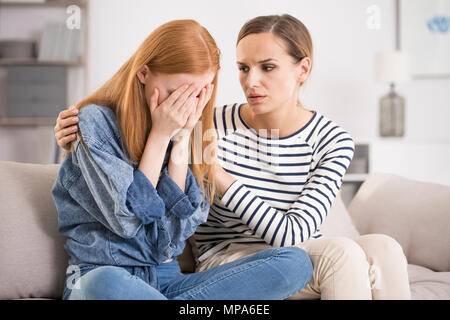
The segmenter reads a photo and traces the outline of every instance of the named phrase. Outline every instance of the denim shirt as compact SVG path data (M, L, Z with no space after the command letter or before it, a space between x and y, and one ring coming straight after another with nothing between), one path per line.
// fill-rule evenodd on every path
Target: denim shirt
M204 198L190 169L188 168L184 193L168 174L167 165L163 165L162 173L156 189L144 174L134 165L129 163L122 148L123 143L114 112L108 107L96 105L87 105L79 111L79 132L85 142L77 140L74 145L75 150L63 159L57 179L53 186L52 193L58 213L58 231L67 238L65 248L69 255L69 265L151 266L159 264L182 253L186 240L194 233L197 226L206 221L209 210L209 202ZM165 164L170 156L170 146L165 155Z

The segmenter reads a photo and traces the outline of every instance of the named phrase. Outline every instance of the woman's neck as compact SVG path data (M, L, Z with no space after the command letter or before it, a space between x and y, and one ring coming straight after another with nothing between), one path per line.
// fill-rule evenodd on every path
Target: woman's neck
M304 108L300 101L289 106L288 106L277 109L269 113L262 114L260 115L254 114L248 104L243 106L241 115L246 124L256 131L259 135L276 139L289 136L301 129L309 122L314 114L315 113Z

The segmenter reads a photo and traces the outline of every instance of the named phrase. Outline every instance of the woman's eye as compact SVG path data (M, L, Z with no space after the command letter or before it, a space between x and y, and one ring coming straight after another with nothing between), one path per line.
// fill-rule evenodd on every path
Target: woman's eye
M249 68L244 66L240 66L239 68L238 66L239 71L244 72L248 72Z
M263 70L266 71L272 71L275 67L276 66L271 66L267 65L269 66L263 66Z

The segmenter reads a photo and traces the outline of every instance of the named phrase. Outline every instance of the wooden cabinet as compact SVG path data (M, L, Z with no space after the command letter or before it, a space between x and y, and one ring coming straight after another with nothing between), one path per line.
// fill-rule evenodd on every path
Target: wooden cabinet
M66 103L66 68L63 66L7 66L6 105L3 105L2 116L6 118L54 118Z

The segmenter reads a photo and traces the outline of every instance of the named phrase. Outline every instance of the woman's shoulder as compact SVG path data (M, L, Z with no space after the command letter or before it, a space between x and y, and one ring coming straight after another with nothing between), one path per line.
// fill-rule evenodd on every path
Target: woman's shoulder
M241 123L238 121L239 113L239 109L242 104L238 103L231 104L227 104L220 106L215 107L214 118L214 125L219 136L219 137L224 136L233 132L237 130L238 123Z
M115 115L113 110L109 107L102 105L93 104L89 104L82 107L79 112L79 117L80 121L83 120L89 120L104 121L111 120L111 119L115 121Z
M314 132L310 135L316 139L320 139L328 136L338 134L351 136L350 134L341 124L318 111L316 111L312 122L310 126L314 128Z
M115 114L114 112L110 107L96 104L88 104L80 109L78 117L79 117L79 125L80 133L85 140L93 140L99 142L104 142L119 138L119 132Z
M236 113L239 108L240 104L238 103L234 103L232 104L226 104L221 106L217 106L216 105L214 114L215 113L214 117L215 117L217 121L220 117L220 120L228 118L230 118L236 115Z
M310 133L310 142L318 152L323 151L330 151L331 149L344 147L354 149L354 142L352 137L350 133L342 126L322 113L316 111L313 123L311 123L312 129Z

